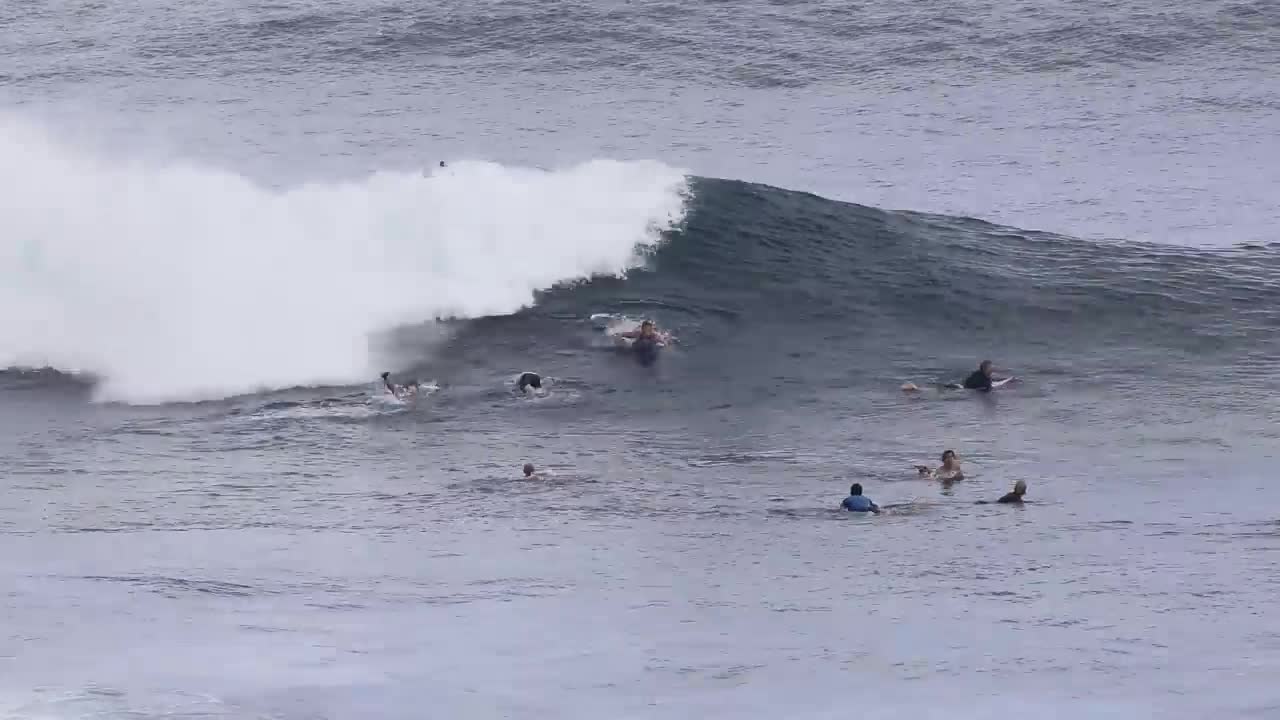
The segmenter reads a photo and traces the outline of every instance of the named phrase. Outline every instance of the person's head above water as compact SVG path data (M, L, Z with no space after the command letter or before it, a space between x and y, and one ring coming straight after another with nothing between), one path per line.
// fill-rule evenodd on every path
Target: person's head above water
M990 376L992 373L994 366L992 361L988 360L983 360L978 369L985 375Z
M854 496L863 495L863 488L860 483L853 483L850 488L850 495Z
M1025 481L1020 480L1015 483L1013 491L1014 494L1020 497L1026 493L1027 489L1027 485Z
M541 389L542 385L542 378L536 373L530 372L526 372L521 374L517 382L517 386L520 391L526 391L527 388L531 387L535 389Z
M941 456L941 461L944 467L949 467L958 462L956 454L953 450L945 450Z
M640 326L640 330L642 334L650 334L654 333L656 329L653 320L643 320Z
M525 477L531 476L535 471L534 465L530 463L526 463L523 467L523 472Z

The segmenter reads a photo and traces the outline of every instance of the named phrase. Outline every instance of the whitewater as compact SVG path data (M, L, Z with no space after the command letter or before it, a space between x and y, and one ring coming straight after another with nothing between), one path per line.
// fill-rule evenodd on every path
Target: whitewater
M10 120L0 130L0 210L7 222L0 259L0 300L8 314L0 329L0 366L53 367L96 377L100 399L133 402L211 399L272 388L362 382L389 360L376 354L375 336L408 324L511 313L533 302L535 291L600 274L618 275L643 262L644 252L682 218L685 194L684 172L658 163L598 160L552 171L462 161L420 172L382 172L358 181L269 190L231 172L188 165L153 166L74 151Z

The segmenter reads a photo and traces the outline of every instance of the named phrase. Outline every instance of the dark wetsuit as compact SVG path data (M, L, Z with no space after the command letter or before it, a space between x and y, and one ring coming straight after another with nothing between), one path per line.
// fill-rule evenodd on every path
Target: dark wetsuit
M541 378L538 374L530 372L526 372L521 374L517 382L518 389L523 392L528 387L532 387L539 390L542 386Z
M990 391L993 387L991 377L985 374L980 369L974 371L963 383L964 389Z
M997 502L1006 504L1015 503L1019 504L1023 502L1023 496L1016 493L1010 492L1000 498Z

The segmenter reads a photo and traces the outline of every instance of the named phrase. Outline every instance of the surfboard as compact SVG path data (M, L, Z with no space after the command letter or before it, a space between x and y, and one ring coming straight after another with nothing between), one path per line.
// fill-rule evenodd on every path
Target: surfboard
M595 313L590 316L589 320L594 327L599 330L605 330L612 323L619 318L615 315L610 313Z
M992 382L992 389L1000 388L1018 379L1015 377L1010 377ZM962 383L949 383L941 386L942 388L952 390L964 390L966 389ZM918 391L920 388L911 383L907 383L901 388L905 392L911 392Z

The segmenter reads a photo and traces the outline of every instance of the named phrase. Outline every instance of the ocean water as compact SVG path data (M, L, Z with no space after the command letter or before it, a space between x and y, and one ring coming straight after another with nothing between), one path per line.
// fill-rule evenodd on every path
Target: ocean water
M1280 11L1268 2L1110 3L557 2L98 2L26 0L0 5L0 714L3 718L846 718L1270 718L1280 716L1277 489L1280 292L1276 191L1280 184ZM592 317L654 318L678 339L651 368L614 348ZM988 357L1021 381L988 395L940 390ZM947 488L914 474L951 447L969 476ZM378 387L379 371L429 383L415 402L392 401ZM836 511L851 481L888 509L872 518ZM525 369L548 377L546 394L517 397L511 383ZM1020 479L1030 484L1025 507L986 505ZM518 482L525 461L546 477Z

